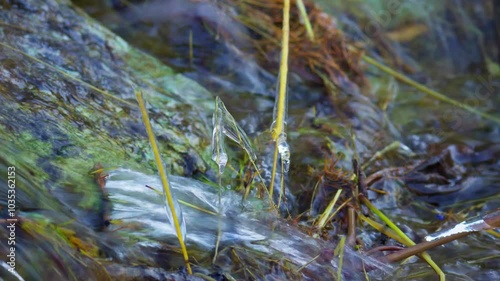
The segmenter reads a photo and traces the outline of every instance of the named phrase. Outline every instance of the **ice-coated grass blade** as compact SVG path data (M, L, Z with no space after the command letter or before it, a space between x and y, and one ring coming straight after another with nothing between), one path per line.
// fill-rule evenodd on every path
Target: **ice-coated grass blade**
M227 153L225 151L224 130L224 117L225 113L224 111L225 107L218 97L216 97L215 105L215 109L213 115L213 127L212 144L211 142L212 150L212 160L215 161L218 166L218 229L215 247L215 251L212 263L215 264L217 258L221 235L222 235L221 228L222 202L222 175L224 171L225 166L227 165L228 159ZM238 128L235 130L238 131Z
M288 172L290 161L290 150L286 140L286 132L285 128L286 124L287 106L287 87L288 65L289 43L290 0L285 0L283 10L282 44L279 77L278 93L276 97L273 120L271 127L272 138L275 143L275 151L273 157L273 163L269 193L272 200L274 189L274 184L276 176L278 160L278 153L280 155L284 172ZM283 186L280 190L280 199L282 195ZM284 181L280 180L281 184L283 185ZM280 177L284 177L283 173Z
M342 272L344 256L344 252L346 239L346 236L342 235L341 234L341 239L334 252L334 256L335 255L339 257L339 260L337 272L337 280L342 280Z
M229 112L220 98L216 96L215 105L215 110L213 116L213 130L211 147L212 145L212 159L218 166L219 171L218 176L219 198L219 225L215 248L215 252L213 260L214 264L217 257L221 234L220 221L220 216L222 212L221 198L223 189L222 184L222 175L227 164L228 158L225 148L224 136L226 136L230 139L239 144L240 147L245 151L254 167L262 183L264 182L256 165L257 157L253 150L249 140L246 134L241 127L237 124L235 119Z
M304 22L304 23L309 40L314 41L314 32L310 21L304 4L302 0L297 0L297 2L296 3L299 10L299 15L300 13L301 18Z
M360 196L360 200L374 213L398 235L406 246L413 246L416 244L403 232L386 216L379 210L364 196ZM426 261L433 269L438 275L440 281L444 281L446 279L444 273L436 263L435 263L427 252L423 252L421 255L422 259Z
M167 175L162 162L158 147L157 142L150 123L147 110L141 92L136 92L137 99L141 112L144 125L145 125L148 136L153 152L155 160L161 180L166 201L166 209L169 220L174 226L181 248L188 273L193 274L190 266L188 253L184 242L186 233L184 220L182 216L182 211L176 199L175 200L170 188L170 184L168 180ZM180 210L178 215L176 210ZM183 225L184 229L181 229Z
M475 232L492 229L498 227L494 225L492 218L496 218L497 224L500 220L500 211L497 211L484 217L479 217L467 220L455 225L451 228L447 229L428 235L424 239L427 241L431 241L439 239L461 233L470 233ZM487 219L490 218L490 220Z
M219 97L216 97L216 106L214 116L214 120L217 115L218 123L221 126L216 129L221 129L222 133L240 145L246 152L250 158L251 161L256 161L257 157L253 150L249 140L246 134L236 122L234 118L227 109L222 101Z

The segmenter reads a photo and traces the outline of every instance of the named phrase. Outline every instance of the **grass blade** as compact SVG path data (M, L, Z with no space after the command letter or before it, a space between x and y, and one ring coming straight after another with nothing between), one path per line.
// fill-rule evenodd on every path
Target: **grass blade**
M149 120L148 114L141 92L136 92L137 101L138 101L141 112L144 125L145 125L148 136L153 152L161 180L165 197L167 202L168 207L171 213L171 217L181 248L188 273L192 275L192 271L190 266L188 253L185 244L184 245L185 231L183 233L181 229L181 224L177 215L176 209L177 201L173 199L173 194L171 193L170 186L165 169L164 168L159 151L156 139L153 132L151 124ZM181 211L180 207L177 208ZM168 215L168 209L167 212Z
M290 17L289 13L290 9L290 0L285 0L283 10L282 45L279 78L278 93L276 100L274 111L274 118L271 128L272 137L275 144L275 150L273 158L273 165L269 193L271 198L273 197L275 177L276 179L278 153L280 154L284 167L284 171L288 172L290 160L290 152L289 147L286 141L286 133L285 129L287 105L287 95L286 90L287 86L288 66L289 42L289 25ZM282 195L280 191L280 197Z
M394 70L365 55L362 56L363 60L372 65L376 67L382 71L394 77L400 81L405 83L421 91L422 92L439 100L455 106L494 122L500 125L500 118L487 113L481 111L468 105L455 100L450 98L427 87Z
M334 253L336 255L338 255L339 259L338 267L337 272L337 280L340 281L342 280L342 273L343 263L345 244L346 240L346 236L342 235L339 243Z

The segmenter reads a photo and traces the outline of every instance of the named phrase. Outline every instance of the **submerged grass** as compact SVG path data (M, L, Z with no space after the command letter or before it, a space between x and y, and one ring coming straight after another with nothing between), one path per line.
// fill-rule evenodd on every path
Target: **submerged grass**
M143 123L144 123L153 152L161 180L164 192L168 206L172 215L172 219L181 248L187 270L190 275L192 272L189 261L189 256L186 247L184 243L184 235L181 230L181 226L176 211L174 199L172 194L166 172L163 165L156 140L153 131L149 118L147 110L141 92L136 92L137 99L142 115Z
M416 244L403 232L386 216L379 210L364 196L360 196L360 200L374 213L390 227L402 240L406 246L413 246ZM422 259L426 261L433 269L438 275L440 281L444 281L446 279L443 271L439 267L432 259L428 253L424 252L420 254Z
M195 205L183 200L178 199L177 201L181 204L191 208L207 214L216 216L218 215L217 213L203 208ZM146 187L152 190L158 194L159 195L163 195L163 193L152 186L146 185Z
M405 83L421 91L426 94L435 98L439 100L460 108L494 122L500 125L500 117L497 117L479 110L466 104L460 102L448 97L421 84L398 72L378 62L369 56L363 55L362 59L368 63L376 67L386 73L393 76L400 81Z

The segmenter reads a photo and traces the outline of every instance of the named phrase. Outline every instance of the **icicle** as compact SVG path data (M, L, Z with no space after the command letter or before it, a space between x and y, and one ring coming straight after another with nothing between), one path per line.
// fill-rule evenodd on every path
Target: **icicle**
M219 174L223 174L224 169L228 161L228 157L226 152L225 152L224 131L223 113L219 106L219 101L220 101L218 97L216 97L216 107L213 116L213 127L212 146L212 160L216 162L219 168Z
M254 163L257 157L253 150L249 140L246 134L236 122L233 116L229 112L219 97L216 97L216 102L215 111L213 117L213 125L214 127L212 141L212 158L222 169L226 165L228 160L224 145L224 135L239 144L245 151L248 155L251 161Z

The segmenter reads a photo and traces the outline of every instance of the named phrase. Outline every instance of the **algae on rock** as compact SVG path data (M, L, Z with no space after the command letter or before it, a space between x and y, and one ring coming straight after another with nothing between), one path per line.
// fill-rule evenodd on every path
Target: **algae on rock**
M153 173L154 166L133 91L140 88L148 101L153 125L166 160L166 166L173 174L190 175L207 170L209 142L207 123L213 96L197 83L177 73L154 58L130 46L66 0L49 0L45 1L21 0L0 3L0 160L0 167L15 166L17 172L18 216L25 217L25 212L44 212L45 220L61 222L60 216L71 222L67 227L81 230L75 232L77 236L104 227L106 207L101 190L87 173L95 163L101 163L107 167L123 166ZM34 227L32 233L20 234L27 244L20 247L24 253L40 255L39 261L54 258L61 248L74 249L72 245L59 245L52 251L33 250L34 245L44 245L42 232L33 242L26 239L44 227ZM42 272L43 268L20 269L23 276L48 276L75 279L75 275L56 269ZM18 256L18 263L32 264L38 258ZM77 256L71 255L60 260L75 258L72 265L79 264ZM2 196L0 203L6 209L8 196ZM7 195L7 186L1 183L0 192ZM6 228L1 228L0 236L8 235ZM89 268L81 267L78 271L89 271ZM78 270L70 266L67 270Z

